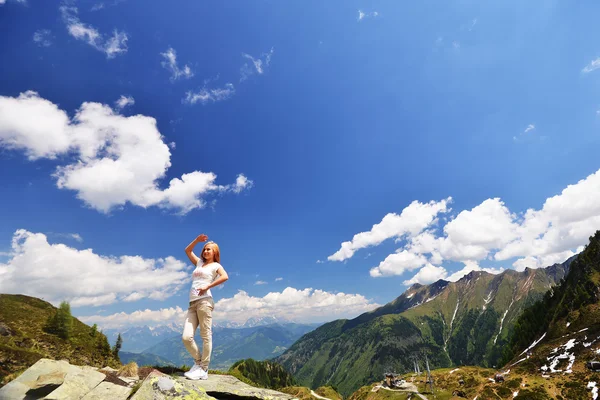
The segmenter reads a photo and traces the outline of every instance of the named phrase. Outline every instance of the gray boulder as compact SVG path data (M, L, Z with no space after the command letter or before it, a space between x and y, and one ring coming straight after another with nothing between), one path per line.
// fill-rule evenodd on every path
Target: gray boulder
M72 365L65 361L56 361L48 359L41 359L15 379L0 389L0 400L41 399L55 400L64 399L82 399L96 388L105 378L104 374L91 367L80 367ZM113 396L107 398L116 399L127 399L129 392L124 397ZM123 388L129 391L132 389L124 387Z
M272 400L293 400L293 396L273 390L253 387L242 382L233 376L225 375L218 375L210 374L208 380L189 380L182 376L178 376L172 377L155 370L144 380L140 388L132 398L134 400L194 399L207 400L236 397L249 399Z

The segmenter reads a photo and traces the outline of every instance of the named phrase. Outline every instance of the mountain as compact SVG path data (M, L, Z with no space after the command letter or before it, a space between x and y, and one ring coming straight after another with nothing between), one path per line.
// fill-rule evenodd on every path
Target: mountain
M136 362L138 366L169 366L173 367L176 365L171 362L159 356L149 353L135 353L120 351L118 356L123 364L127 364L131 362Z
M430 285L413 285L395 300L373 311L363 314L352 320L338 320L328 323L305 335L284 353L275 359L292 373L299 384L311 387L335 385L343 396L347 396L361 386L379 379L385 371L405 372L413 369L412 357L427 351L432 369L454 365L470 365L493 366L497 365L511 328L523 309L538 300L568 272L571 259L561 264L556 264L545 269L527 269L523 272L508 270L496 276L482 271L473 271L458 281L453 283L441 280Z
M0 294L0 385L11 379L13 375L26 369L42 358L57 359L65 359L74 364L102 367L109 365L115 367L121 366L119 362L113 358L107 337L93 327L87 326L76 318L72 318L72 328L68 339L64 339L55 334L48 333L45 327L48 320L57 314L57 308L45 301L32 297L21 295Z
M255 360L262 360L280 355L290 346L304 334L314 329L314 325L289 323L282 325L277 324L236 329L230 328L213 328L213 348L211 364L211 368L225 370L235 362L241 359L251 358ZM166 339L159 343L145 350L142 354L148 353L155 354L178 365L190 365L194 362L183 345L180 334L175 337ZM196 340L201 340L197 332Z
M574 342L569 347L577 349L576 342L587 343L586 349L600 339L600 325L600 231L590 238L589 243L571 264L570 272L561 282L541 299L523 312L516 322L504 356L504 362L521 356L531 343L542 346L546 343L556 341L561 342L566 337L573 338ZM568 348L574 358L576 352ZM583 339L577 339L576 336L587 336Z
M106 329L102 332L108 337L110 342L114 345L120 333L123 341L121 350L127 352L140 353L146 349L155 345L166 339L181 335L184 327L180 324L171 324L154 327L144 326L135 326L123 330L115 329Z
M294 322L280 317L270 316L265 316L261 317L252 317L248 319L243 323L236 322L232 321L213 322L213 328L217 327L220 328L232 328L236 329L241 328L248 328L266 325L270 325L275 324L284 325L289 324Z

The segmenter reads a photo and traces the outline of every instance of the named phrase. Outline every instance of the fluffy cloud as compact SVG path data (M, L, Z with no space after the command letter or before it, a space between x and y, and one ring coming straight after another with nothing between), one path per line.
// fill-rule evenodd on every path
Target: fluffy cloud
M369 274L373 277L377 277L397 275L401 275L406 271L414 270L424 265L427 261L426 257L420 254L417 254L406 250L402 250L394 254L387 256L385 260L381 262L378 266L371 269Z
M135 99L131 96L127 96L121 95L121 97L115 102L115 106L120 110L124 109L125 107L130 106L135 104Z
M283 292L271 292L262 297L255 297L241 290L232 297L219 300L215 305L214 320L242 323L253 317L273 316L305 323L328 321L339 318L352 318L364 312L370 311L381 306L357 294L333 293L311 288L300 290L288 286ZM144 324L153 325L184 321L186 311L179 307L156 310L139 310L129 314L122 312L107 316L95 315L77 317L82 321L88 324L96 323L103 328L116 328Z
M241 67L240 72L241 75L240 82L242 82L255 73L261 75L265 72L266 68L270 65L271 58L273 54L274 50L272 47L268 53L263 53L259 58L255 58L248 54L242 52L242 56L250 61L250 63L247 62Z
M24 150L30 160L45 158L53 159L64 155L77 155L78 159L69 164L59 166L54 174L59 188L73 190L81 200L94 209L105 212L128 203L143 207L157 206L176 210L184 214L196 208L203 208L206 203L202 198L210 193L239 192L252 186L252 181L240 174L233 185L217 185L215 173L194 171L172 179L165 190L159 189L159 180L163 178L171 164L169 148L157 128L155 118L139 115L126 117L107 106L99 103L83 103L72 119L54 104L30 90L16 98L0 96L0 146L12 149Z
M182 323L188 311L178 307L165 308L157 310L152 310L148 309L135 311L129 314L122 312L106 316L99 315L83 316L77 318L88 325L97 324L103 329L114 329L139 325L161 325L170 322L175 322Z
M487 272L493 274L498 274L504 271L504 268L481 268L476 262L472 261L466 261L464 268L460 270L455 272L446 278L444 279L451 282L455 282L459 280L466 275L473 271L482 271Z
M597 58L589 63L589 64L582 69L583 74L584 73L588 73L600 68L600 58Z
M235 89L232 83L226 83L223 88L218 88L208 89L205 87L199 91L195 93L191 91L186 92L186 95L182 102L184 103L191 104L201 103L202 104L213 103L229 99L231 97L235 94Z
M281 292L271 292L262 297L253 297L244 291L240 291L232 297L219 300L215 306L216 313L215 318L238 322L244 322L250 317L273 316L289 319L300 322L319 322L331 320L337 318L351 318L380 306L358 294L332 293L317 289L307 288L303 290L288 287Z
M52 45L52 42L51 31L46 29L40 29L35 32L33 36L33 41L39 46L44 47L48 47Z
M187 79L192 77L194 75L190 67L186 64L181 68L177 65L176 52L173 48L169 48L166 52L160 54L164 59L162 66L171 72L171 81L174 81L183 78Z
M433 224L437 222L436 218L439 213L444 213L449 211L448 206L452 199L450 197L438 202L421 203L417 201L413 201L410 205L405 208L400 215L394 213L390 213L385 216L380 223L373 225L370 231L356 234L351 241L343 242L340 249L334 254L329 256L327 260L334 261L342 261L351 258L357 250L372 246L375 246L390 238L400 238L406 235L415 236Z
M97 50L106 54L106 57L110 59L127 52L127 43L128 37L126 33L114 30L112 36L107 36L99 33L97 29L80 21L77 8L64 5L60 7L63 20L66 23L69 34L75 38L84 41Z
M45 234L35 233L20 229L13 234L11 255L7 263L0 263L0 293L16 293L39 297L56 304L63 300L70 301L72 307L85 306L98 306L119 301L132 301L144 298L162 299L172 296L184 285L189 284L189 274L186 270L186 264L170 256L158 259L147 259L140 256L105 256L97 254L91 249L79 250L60 243L50 244Z
M441 256L445 259L460 261L469 260L479 260L485 258L491 250L503 247L516 237L516 230L518 225L513 222L515 218L500 199L496 198L486 200L471 210L465 210L459 213L455 219L446 224L444 230L446 237L439 241L439 249Z
M417 283L424 285L433 283L441 279L445 279L447 275L446 269L442 267L437 267L431 264L427 264L427 265L420 269L418 273L413 276L410 280L405 280L402 284L408 286Z
M374 225L372 231L356 234L352 241L343 243L341 249L328 259L333 260L343 260L351 257L357 249L375 245L390 237L401 237L406 234L407 244L389 256L376 267L370 269L370 276L375 277L401 275L405 272L428 265L405 283L426 282L428 276L443 276L443 271L438 267L446 260L463 262L466 267L444 278L453 282L471 271L501 272L503 268L480 268L478 262L483 260L501 261L518 258L512 265L517 270L545 267L562 262L581 251L591 235L600 228L600 170L574 184L567 186L561 193L546 200L540 210L530 209L523 214L513 214L499 198L487 199L470 210L463 210L443 227L439 236L432 222L438 212L446 212L445 205L430 210L429 219L423 217L412 231L404 228L400 217L395 214L388 214L381 223Z

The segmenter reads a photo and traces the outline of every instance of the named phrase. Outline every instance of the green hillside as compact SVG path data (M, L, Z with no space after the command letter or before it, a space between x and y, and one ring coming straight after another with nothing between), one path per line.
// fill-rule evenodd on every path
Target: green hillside
M343 396L347 396L362 386L379 379L386 370L404 373L413 370L412 356L427 351L432 368L448 367L453 365L476 364L488 367L497 366L513 324L523 309L541 298L568 270L569 262L547 268L520 272L510 270L498 275L477 271L472 272L455 283L439 281L431 285L414 285L394 301L372 312L364 314L352 320L338 320L327 324L304 336L287 351L275 359L291 372L300 384L314 388L325 385L335 385Z
M74 318L70 337L67 341L55 334L48 333L44 328L48 320L56 314L57 309L48 302L32 297L21 295L0 294L0 360L0 378L1 384L5 384L13 378L15 374L22 372L41 358L60 359L65 359L74 364L101 367L107 366L119 367L121 362L114 359L106 336Z
M516 322L513 333L510 339L504 355L504 361L508 362L534 341L544 335L545 342L560 338L573 332L584 330L590 333L600 329L600 231L597 231L594 236L590 237L590 242L572 263L569 274L562 280L560 285L547 293L542 299L526 309Z
M256 386L273 389L277 389L288 386L293 386L295 383L294 378L280 365L271 361L256 361L252 359L247 359L243 360L240 360L231 366L228 373L239 378L242 377L254 383Z

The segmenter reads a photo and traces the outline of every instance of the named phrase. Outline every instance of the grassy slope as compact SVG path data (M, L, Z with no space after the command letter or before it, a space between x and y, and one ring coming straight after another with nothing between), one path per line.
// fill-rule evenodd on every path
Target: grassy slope
M46 332L42 329L48 318L56 312L56 308L49 303L36 298L20 295L14 295L0 294L0 319L10 330L13 334L6 336L0 336L0 381L3 385L41 358L60 359L65 359L74 364L102 367L107 365L118 367L120 363L107 354L103 346L108 344L106 337L99 332L92 337L92 329L78 320L74 318L73 323L73 331L71 339L67 341Z

